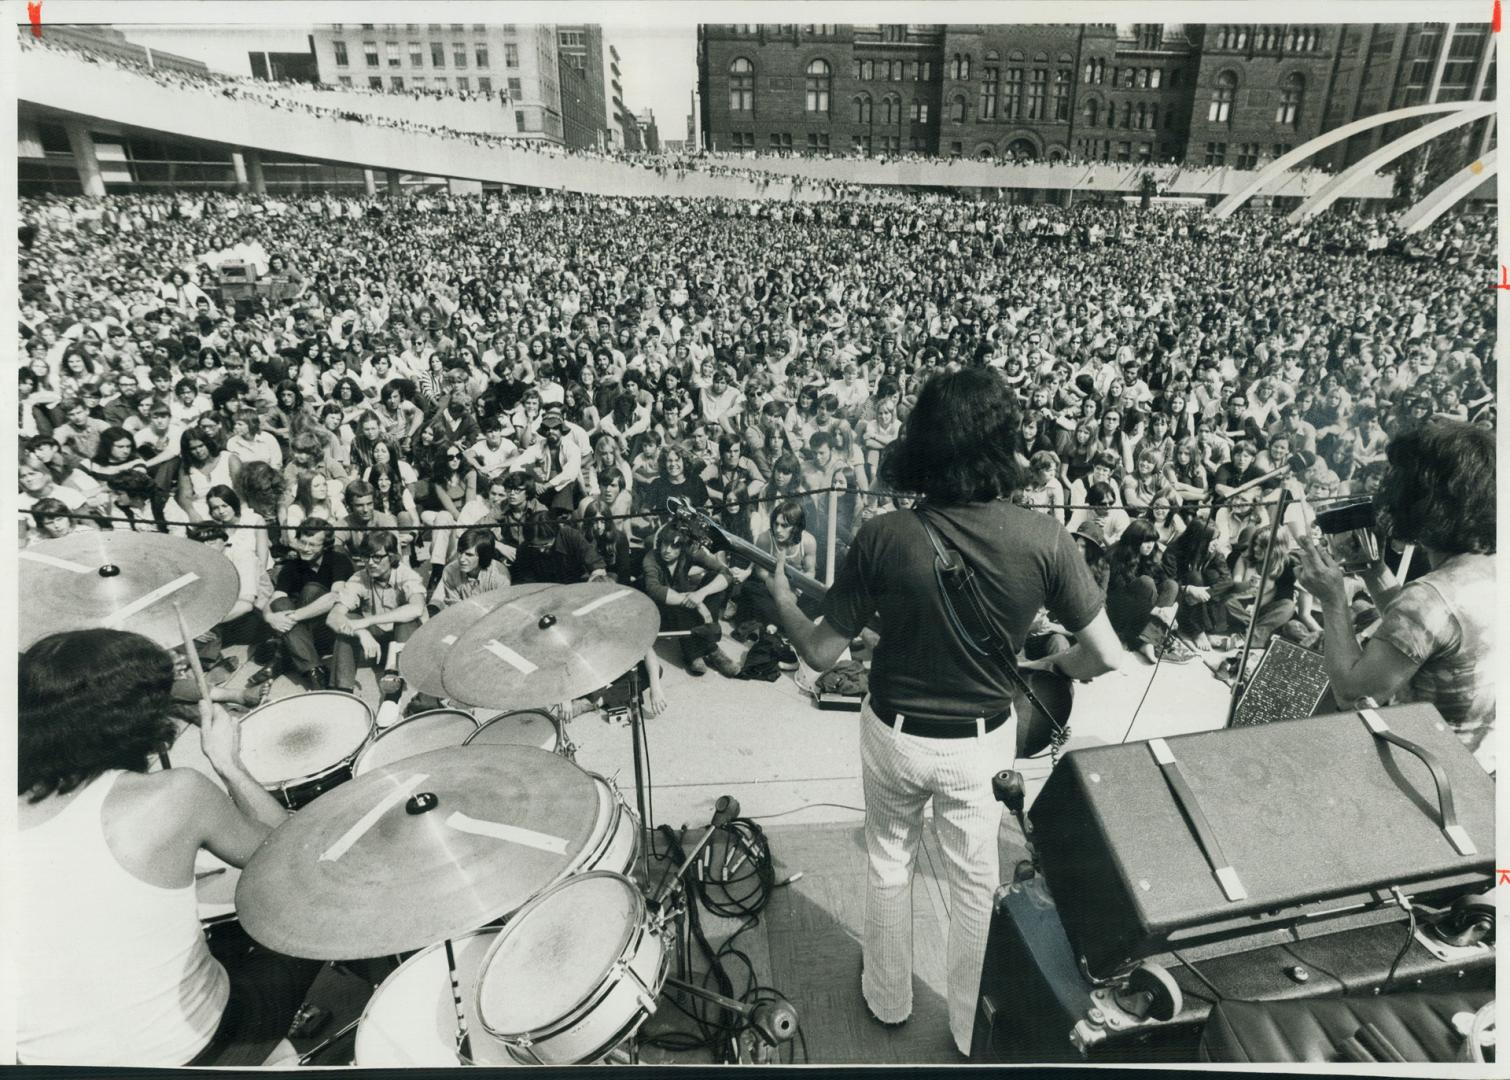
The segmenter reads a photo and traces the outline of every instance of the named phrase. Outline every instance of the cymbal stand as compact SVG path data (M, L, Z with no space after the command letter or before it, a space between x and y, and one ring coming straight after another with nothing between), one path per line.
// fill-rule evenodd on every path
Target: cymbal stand
M453 944L449 937L444 942L453 1004L457 1021L456 1046L458 1057L464 1063L472 1064L470 1036L467 1026L460 990Z
M1275 509L1252 608L1250 612L1243 647L1240 653L1229 699L1229 708L1225 726L1231 726L1235 717L1241 696L1246 690L1248 679L1247 664L1252 648L1257 619L1265 599L1265 587L1269 579L1269 571L1275 555L1275 543L1284 517L1291 500L1291 494L1288 489L1282 487Z
M638 660L630 670L630 695L628 707L628 714L631 733L636 807L643 836L648 841L641 844L642 869L648 886L650 873L649 862L654 833L654 824L650 817L651 799L652 794L646 780L642 693Z

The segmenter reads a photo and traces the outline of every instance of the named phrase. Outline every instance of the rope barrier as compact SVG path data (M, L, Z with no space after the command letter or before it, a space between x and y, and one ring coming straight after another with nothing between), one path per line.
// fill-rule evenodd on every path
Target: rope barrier
M917 497L906 493L841 486L829 486L728 501L719 499L719 508L702 508L711 516L730 511L746 509L788 499L798 499L832 493L852 493L858 498L888 499ZM524 525L538 510L526 515L499 515L468 523L413 524L392 526L370 525L366 529L388 528L392 531L426 530L431 531L463 531L473 528L503 525ZM75 511L48 516L102 523L143 524L143 519ZM272 525L283 528L297 528L297 526L277 526L276 522L259 525L238 522L223 523L205 519L200 521L165 521L167 526L185 528L195 525L213 525L227 530L242 529L264 529ZM667 520L674 516L666 511L644 510L626 514L602 514L595 519L611 522ZM1306 498L1310 504L1325 504L1358 500L1371 496L1371 492ZM1144 513L1149 507L1130 508L1125 506L1100 507L1083 503L1064 503L1059 508L1065 510L1119 509L1134 514ZM1229 503L1209 500L1170 506L1176 512L1216 509ZM345 530L357 527L331 521L332 528ZM30 508L16 510L21 516L29 516L34 512Z

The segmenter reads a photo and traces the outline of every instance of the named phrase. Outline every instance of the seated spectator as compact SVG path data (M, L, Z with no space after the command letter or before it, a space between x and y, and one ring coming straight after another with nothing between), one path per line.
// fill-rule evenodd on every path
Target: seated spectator
M1152 665L1162 657L1173 662L1182 662L1191 658L1190 654L1166 649L1166 643L1176 614L1177 582L1166 573L1156 552L1157 535L1152 523L1138 519L1128 525L1109 553L1109 576L1106 606L1109 621L1125 646Z
M515 584L538 582L565 584L604 580L607 575L605 563L597 548L575 527L557 518L548 509L535 512L523 526L523 542L517 549L510 572Z
M384 644L390 641L404 643L419 628L425 616L425 587L415 572L399 558L398 537L386 530L372 530L355 546L352 575L337 585L324 623L333 634L331 688L354 693L359 658L382 669Z
M666 524L659 529L644 557L643 570L644 589L656 603L660 613L662 633L680 633L679 646L689 674L697 676L705 674L709 666L728 678L738 677L739 666L719 649L718 642L722 636L719 621L724 592L730 584L728 572L714 556L692 545L690 536L675 524Z
M456 555L446 567L439 581L431 591L429 601L435 607L443 608L474 595L508 587L511 583L507 567L497 548L493 533L487 529L476 528L463 531L456 542Z
M328 520L312 517L300 523L294 531L292 557L279 564L274 576L274 590L263 616L280 643L274 660L249 678L248 685L260 685L286 673L305 680L309 689L318 690L331 688L329 669L321 664L322 656L334 643L326 618L336 602L338 588L354 574L354 566L348 555L334 549L334 529Z

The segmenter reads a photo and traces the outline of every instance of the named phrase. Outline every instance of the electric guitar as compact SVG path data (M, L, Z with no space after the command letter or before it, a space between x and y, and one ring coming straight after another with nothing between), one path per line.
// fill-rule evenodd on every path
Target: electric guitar
M1059 673L1041 670L1017 671L1009 666L1006 670L1017 688L1013 694L1013 709L1020 720L1017 734L1018 758L1034 757L1052 744L1057 749L1066 740L1073 701L1073 681ZM743 558L767 572L774 572L776 560L774 555L729 532L710 516L694 507L683 498L674 496L667 499L667 509L679 525L688 531L694 542L713 553L726 552ZM796 591L820 601L826 596L828 586L789 565L785 568L788 579ZM1036 708L1031 701L1035 698L1044 708Z

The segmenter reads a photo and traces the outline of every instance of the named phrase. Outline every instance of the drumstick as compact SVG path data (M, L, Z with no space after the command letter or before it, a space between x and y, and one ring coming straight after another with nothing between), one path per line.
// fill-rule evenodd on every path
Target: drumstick
M201 701L207 704L211 702L209 686L180 605L176 600L173 604L189 665L195 677Z
M452 995L457 1021L457 1048L458 1056L466 1060L470 1064L470 1050L469 1035L463 1008L452 941L447 937L445 945Z

